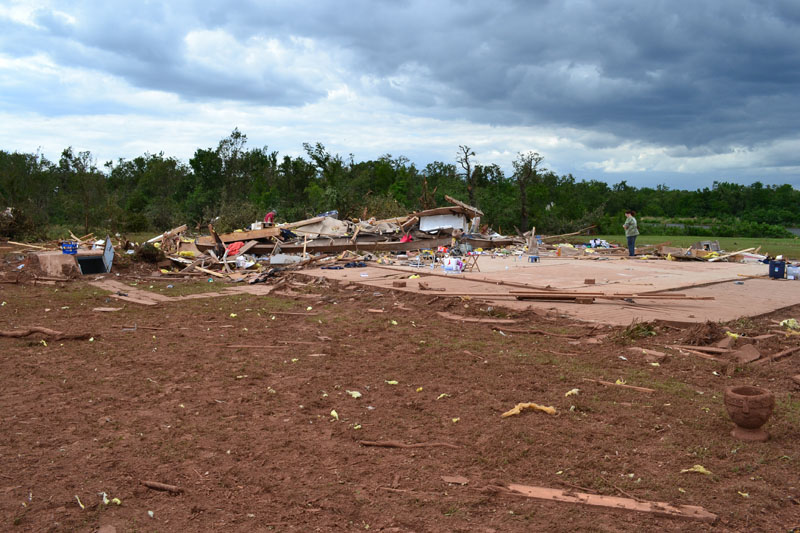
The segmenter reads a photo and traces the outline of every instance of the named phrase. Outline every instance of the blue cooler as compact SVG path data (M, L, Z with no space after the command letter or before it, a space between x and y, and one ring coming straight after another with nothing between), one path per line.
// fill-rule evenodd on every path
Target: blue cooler
M65 242L61 244L63 254L75 255L77 254L78 242Z
M785 261L773 261L775 260L769 262L769 278L782 279L785 277L786 265Z

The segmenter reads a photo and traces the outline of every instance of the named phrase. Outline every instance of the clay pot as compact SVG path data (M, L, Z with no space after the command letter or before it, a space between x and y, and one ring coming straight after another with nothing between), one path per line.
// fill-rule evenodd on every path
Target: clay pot
M726 387L724 398L725 406L730 417L737 426L730 432L733 437L741 440L763 442L769 439L769 433L762 428L772 413L774 406L774 394L768 390L759 387L749 386Z

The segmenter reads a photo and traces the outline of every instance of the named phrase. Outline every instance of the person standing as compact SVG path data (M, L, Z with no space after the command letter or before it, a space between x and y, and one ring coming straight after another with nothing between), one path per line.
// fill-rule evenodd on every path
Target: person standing
M635 244L636 238L639 234L637 222L635 218L635 211L631 210L627 210L625 213L626 217L626 221L623 225L627 239L627 243L630 257L635 257Z

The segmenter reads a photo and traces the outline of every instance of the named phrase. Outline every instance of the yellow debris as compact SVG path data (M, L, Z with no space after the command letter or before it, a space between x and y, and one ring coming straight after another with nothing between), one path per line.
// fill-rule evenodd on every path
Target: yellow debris
M546 413L552 415L556 415L556 409L551 406L543 406L532 402L530 403L518 403L515 407L508 411L502 414L501 417L505 418L506 417L520 414L523 409L529 409L538 410Z
M697 464L692 467L688 469L683 469L682 468L681 473L700 473L706 475L712 475L712 472L708 470L704 467L701 465Z

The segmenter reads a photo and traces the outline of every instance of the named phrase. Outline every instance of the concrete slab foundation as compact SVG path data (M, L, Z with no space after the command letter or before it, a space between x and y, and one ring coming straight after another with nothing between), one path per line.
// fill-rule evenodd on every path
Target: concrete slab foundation
M587 260L542 257L539 263L529 263L526 257L517 258L482 256L479 260L481 272L444 275L441 269L403 267L393 270L375 267L338 270L306 269L305 274L346 281L387 289L420 292L419 281L441 291L426 291L430 295L466 294L492 305L515 309L536 309L585 321L616 325L628 325L634 320L648 321L657 319L687 323L710 321L727 321L746 316L757 316L800 303L800 281L753 279L768 274L768 265L758 264L655 261L622 258ZM496 294L525 289L502 285L506 282L530 284L532 290L543 287L579 292L634 293L661 291L679 292L688 296L713 296L715 300L637 300L633 302L596 300L592 305L583 305L570 302L522 301ZM405 288L392 288L392 282L415 274L421 275L420 280L408 280ZM586 279L593 279L595 284L585 284Z

